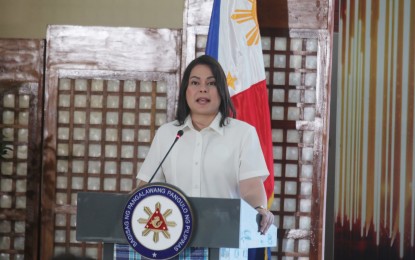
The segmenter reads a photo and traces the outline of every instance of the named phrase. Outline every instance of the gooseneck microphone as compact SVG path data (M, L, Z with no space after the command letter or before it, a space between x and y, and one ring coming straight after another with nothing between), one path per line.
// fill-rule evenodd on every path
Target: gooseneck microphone
M180 138L183 134L184 133L183 130L179 130L177 133L176 137L174 141L170 147L166 154L160 163L157 168L148 182L149 184L152 181L159 169L162 165L167 156L168 155L175 144Z

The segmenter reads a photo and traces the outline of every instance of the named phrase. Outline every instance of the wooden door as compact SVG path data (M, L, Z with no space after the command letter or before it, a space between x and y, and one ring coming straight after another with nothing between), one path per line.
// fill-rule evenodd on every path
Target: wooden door
M49 26L47 36L45 95L43 174L41 210L42 208L41 259L47 259L62 252L68 252L78 255L85 255L97 259L102 259L102 244L82 243L76 240L76 210L77 192L82 191L117 192L130 192L136 185L136 174L146 155L155 132L160 125L173 119L180 73L181 30L66 26Z
M10 148L4 158L0 158L0 259L36 259L38 254L39 240L39 197L41 174L41 120L43 97L43 80L44 40L36 40L0 39L0 143Z
M276 216L275 223L278 228L278 246L272 249L272 259L322 259L324 245L326 185L328 138L330 95L330 76L333 20L333 1L315 1L311 0L301 1L290 0L284 1L262 0L258 2L258 17L261 34L268 90L274 152L274 176L275 184L273 205L271 209ZM187 0L185 4L183 34L183 68L195 57L203 53L206 43L213 0Z

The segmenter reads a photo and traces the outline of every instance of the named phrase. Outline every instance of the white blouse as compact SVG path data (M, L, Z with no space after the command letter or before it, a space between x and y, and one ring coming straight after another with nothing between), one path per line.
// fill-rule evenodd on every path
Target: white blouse
M219 112L210 126L199 132L193 126L189 116L183 126L177 126L177 121L168 123L160 127L157 132L144 162L137 176L138 179L148 182L175 139L178 131L182 129L184 133L172 149L160 169L151 182L166 182L180 188L187 196L194 197L229 198L240 198L239 181L255 177L261 177L265 180L269 174L260 145L258 136L254 127L239 120L229 118L225 126L219 127L221 115Z

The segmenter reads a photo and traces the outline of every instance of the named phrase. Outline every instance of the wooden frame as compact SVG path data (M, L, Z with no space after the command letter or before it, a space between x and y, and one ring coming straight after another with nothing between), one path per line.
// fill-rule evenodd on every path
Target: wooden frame
M57 244L65 251L78 250L80 254L85 255L93 246L84 244L80 246L73 239L74 225L69 223L76 212L76 202L73 198L78 190L88 191L90 187L86 184L88 180L87 168L81 173L73 173L69 167L67 183L62 184L63 189L58 187L58 158L62 158L70 163L73 158L88 160L88 154L82 157L64 156L60 155L58 128L61 125L71 130L76 124L63 125L58 121L61 98L59 92L69 96L71 103L75 94L84 95L87 103L91 102L91 85L93 80L103 81L104 87L104 92L97 92L107 97L106 90L111 80L123 84L128 81L144 80L152 82L153 90L157 85L157 81L161 80L166 82L167 121L173 119L180 75L180 58L181 34L180 30L158 29L63 26L49 26L47 36L47 41L45 98L44 157L42 208L44 212L42 216L42 248L41 259L49 259L54 254L52 245ZM138 152L134 152L134 172L129 175L134 187ZM113 181L118 182L113 191L121 193L119 171ZM79 92L73 91L81 81L86 82L86 90ZM65 224L61 228L55 227L55 219L57 213ZM61 89L62 79L70 82L70 92ZM55 229L63 235L62 241L56 242ZM72 182L77 177L83 184L79 187ZM97 258L102 258L102 248L99 244ZM76 110L71 105L69 111L70 119L75 117L71 114ZM68 145L69 149L78 142L70 139ZM89 121L77 126L89 129ZM111 143L120 150L120 141ZM153 125L150 129L153 136L157 126ZM57 195L62 195L64 199L62 203ZM139 144L136 140L130 145L135 146ZM101 183L99 190L105 192ZM130 130L138 130L137 125ZM94 177L103 176L101 172ZM90 144L88 137L85 144ZM101 167L101 171L106 169Z
M10 245L12 246L15 238L20 237L15 225L19 221L23 222L24 236L24 250L18 249L1 251L1 253L9 254L11 257L21 255L28 259L34 259L38 258L39 248L39 235L40 229L39 225L40 213L39 209L41 177L41 144L42 140L41 136L42 122L44 60L45 44L43 40L8 39L0 39L0 66L1 70L0 77L1 107L4 112L7 109L3 107L3 103L7 99L3 94L10 93L16 97L22 95L28 98L28 108L19 108L19 101L17 98L15 105L16 112L28 112L28 124L18 124L16 121L13 125L0 123L2 134L4 128L14 129L14 133L12 137L6 141L8 145L14 149L12 156L4 161L11 163L11 175L1 173L2 182L12 177L12 186L10 192L0 192L0 194L5 196L12 195L12 207L7 209L2 207L0 217L1 221L10 221L12 228ZM16 208L16 196L26 199L26 208ZM19 147L27 147L26 158L19 158L16 154ZM17 188L16 182L20 180L26 182L25 193L19 192L21 188ZM20 140L18 132L20 130L27 131L29 137L24 141ZM26 165L27 169L17 169L18 164Z
M314 131L313 155L312 200L312 209L310 213L312 217L311 229L308 233L298 229L286 230L281 226L282 222L276 223L279 228L279 245L275 254L280 260L283 256L304 256L310 259L324 259L324 247L326 199L326 182L328 150L328 139L330 96L331 59L333 20L334 6L333 1L315 1L309 0L300 2L296 1L276 1L267 0L258 2L258 17L261 31L267 31L270 37L283 37L307 39L317 39L318 44L317 57L318 61L316 89L315 118L313 122L303 121L287 121L293 128L299 131L308 130ZM183 67L199 54L204 52L204 42L197 40L207 36L209 25L211 8L214 0L187 0L185 3L182 51L187 54L182 57ZM310 240L310 249L308 255L285 252L283 247L283 239L300 239L304 237ZM296 217L299 212L293 213ZM301 234L296 237L292 234ZM278 164L278 159L273 161ZM273 126L278 128L278 124Z

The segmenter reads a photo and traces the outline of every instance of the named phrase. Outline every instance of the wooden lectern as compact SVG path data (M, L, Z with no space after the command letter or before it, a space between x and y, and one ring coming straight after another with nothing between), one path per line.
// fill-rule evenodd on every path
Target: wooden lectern
M221 248L239 248L243 249L265 247L275 247L277 244L277 230L276 226L272 225L266 235L261 235L258 231L258 226L259 216L256 210L254 209L242 199L232 199L198 198L188 197L190 203L192 207L195 221L192 238L189 244L190 247L202 247L209 248L209 259L220 259L219 254ZM114 244L128 244L123 231L122 224L122 215L130 194L87 192L79 192L77 202L77 216L76 237L77 241L104 242L104 260L113 260L114 251ZM258 221L254 221L256 217Z

